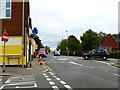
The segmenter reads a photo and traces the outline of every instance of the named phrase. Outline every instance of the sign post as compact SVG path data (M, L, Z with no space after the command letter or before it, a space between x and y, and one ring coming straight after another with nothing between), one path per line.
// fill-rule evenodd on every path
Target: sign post
M6 49L5 45L6 47L6 43L8 40L8 34L5 29L3 35L4 47L4 56L3 65L2 72L5 72L5 67L6 55Z
M30 40L34 39L36 35L37 33L38 35L38 31L37 28L35 28L32 30L32 34L34 34L34 35ZM30 68L32 65L32 61L30 57ZM29 55L31 56L33 55ZM32 57L32 58L33 58L34 57Z

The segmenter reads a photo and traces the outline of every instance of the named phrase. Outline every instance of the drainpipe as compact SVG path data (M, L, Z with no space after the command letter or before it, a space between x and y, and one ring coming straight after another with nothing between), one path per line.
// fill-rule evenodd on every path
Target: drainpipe
M24 0L23 0L22 11L22 67L24 67Z

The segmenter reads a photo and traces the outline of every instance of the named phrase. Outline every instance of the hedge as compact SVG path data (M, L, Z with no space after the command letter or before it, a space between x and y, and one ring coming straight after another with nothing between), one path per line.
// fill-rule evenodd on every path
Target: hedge
M110 56L108 57L113 58L120 58L120 52L109 52Z

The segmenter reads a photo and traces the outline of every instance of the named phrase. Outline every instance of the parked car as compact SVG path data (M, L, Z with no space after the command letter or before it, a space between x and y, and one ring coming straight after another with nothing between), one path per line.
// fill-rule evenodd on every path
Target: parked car
M108 58L110 54L104 49L103 50L99 49L93 49L92 51L88 53L84 53L83 56L83 57L85 60L89 59L102 58L102 60L107 60L107 58Z
M60 51L55 51L54 54L54 56L60 56Z

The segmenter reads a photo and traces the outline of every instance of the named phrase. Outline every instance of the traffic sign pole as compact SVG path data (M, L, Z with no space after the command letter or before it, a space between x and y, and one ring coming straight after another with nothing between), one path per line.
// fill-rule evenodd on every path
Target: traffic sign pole
M5 48L6 44L5 46L6 42L4 40L4 56L3 67L2 71L5 72L5 61L6 57L5 59L6 55L6 53L5 55L6 51L6 46Z
M31 33L35 35L30 39L32 43L32 39L34 39L36 35L37 33L38 35L38 31L37 28L35 28L31 31L33 32ZM30 57L30 68L32 65L32 61ZM29 55L31 56L33 55ZM32 57L32 58L33 58L34 57Z
M6 55L6 43L8 40L8 34L5 29L3 35L4 47L4 58L3 63L2 72L5 72L5 67Z

